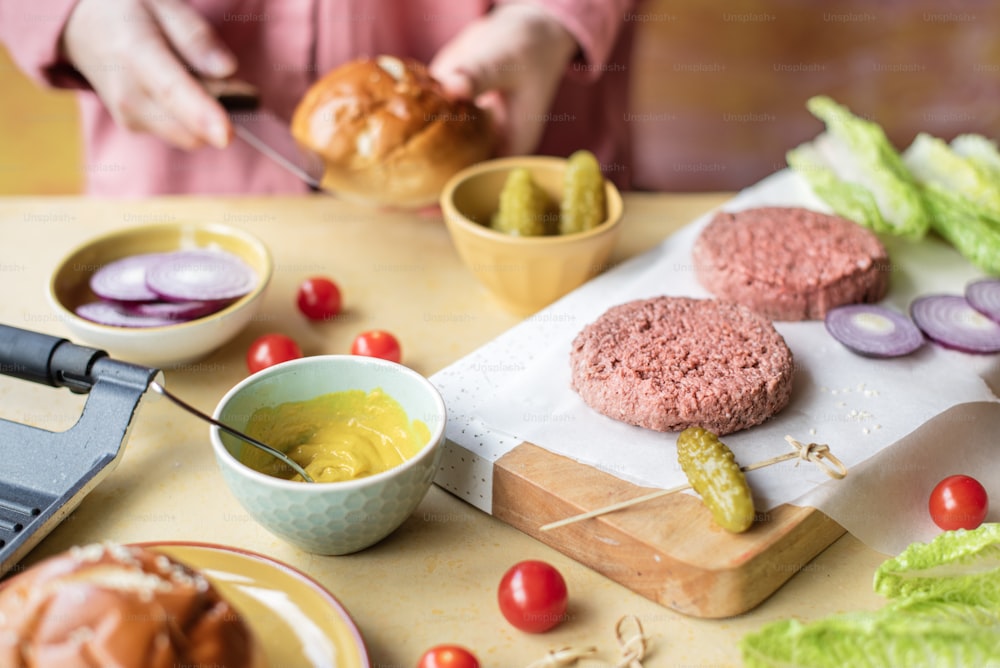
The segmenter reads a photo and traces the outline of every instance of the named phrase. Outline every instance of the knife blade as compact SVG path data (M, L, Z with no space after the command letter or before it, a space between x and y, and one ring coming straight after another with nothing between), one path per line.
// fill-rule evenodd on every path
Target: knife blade
M321 190L321 181L324 169L322 161L318 157L299 148L292 138L286 124L264 111L249 112L233 112L229 114L236 136L254 148L262 154L299 178L315 190Z
M324 171L323 161L318 155L302 148L293 139L287 123L262 107L255 87L248 83L237 80L207 80L202 82L207 92L217 100L228 113L236 137L252 147L263 155L300 179L315 190L322 190L321 184Z

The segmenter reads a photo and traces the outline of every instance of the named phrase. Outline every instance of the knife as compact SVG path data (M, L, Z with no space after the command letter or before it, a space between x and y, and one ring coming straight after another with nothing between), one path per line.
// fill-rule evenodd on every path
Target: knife
M318 155L302 148L293 139L287 123L262 107L257 90L252 84L238 80L228 79L224 80L202 80L203 86L227 111L236 136L269 159L296 176L315 190L322 190L321 184L324 171L323 161Z

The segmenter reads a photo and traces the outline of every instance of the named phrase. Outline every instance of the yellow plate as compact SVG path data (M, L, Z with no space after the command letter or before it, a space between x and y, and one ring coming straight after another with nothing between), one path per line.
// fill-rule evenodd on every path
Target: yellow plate
M370 664L362 636L346 610L335 597L316 581L292 567L262 555L236 548L200 543L158 543L140 544L145 547L161 552L203 573L229 602L242 613L258 637L265 651L269 666L284 666L338 668L367 668Z

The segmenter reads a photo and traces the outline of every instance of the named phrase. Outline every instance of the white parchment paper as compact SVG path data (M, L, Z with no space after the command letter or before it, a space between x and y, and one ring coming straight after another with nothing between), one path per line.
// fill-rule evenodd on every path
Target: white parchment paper
M760 511L788 502L818 507L875 549L889 553L929 534L926 512L927 479L957 472L926 456L935 450L912 433L937 415L968 402L997 402L987 382L1000 375L1000 356L972 356L929 344L912 356L890 360L871 360L850 353L828 335L821 322L775 323L795 356L796 368L791 402L779 415L762 425L723 438L744 465L789 451L785 434L804 442L826 443L851 470L846 480L833 482L815 465L788 462L747 473ZM453 415L448 437L473 456L491 462L524 440L647 487L671 487L687 481L676 462L675 434L654 432L608 419L587 407L569 387L569 344L582 327L612 306L632 299L661 295L710 296L695 280L689 255L692 243L711 215L706 215L665 240L659 247L582 287L435 377ZM884 303L904 312L914 296L929 292L961 292L964 284L981 274L944 243L932 238L918 243L888 241L892 271L890 295ZM723 207L732 210L764 205L800 205L826 209L794 174L784 170L740 194ZM1000 486L1000 459L990 454L999 434L983 435L984 420L949 421L955 437L939 446L943 450L978 451L967 455L977 475L991 477ZM464 490L488 509L489 489ZM901 498L919 509L902 516ZM917 468L924 473L918 487L913 474ZM479 476L478 486L488 488L486 476Z

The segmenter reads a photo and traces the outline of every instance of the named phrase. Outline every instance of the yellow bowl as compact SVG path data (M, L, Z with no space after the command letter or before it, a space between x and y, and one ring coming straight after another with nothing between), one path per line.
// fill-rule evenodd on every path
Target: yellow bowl
M174 367L197 360L219 347L239 333L254 317L273 272L273 262L269 251L263 242L244 231L221 224L163 223L129 228L98 237L72 250L58 265L52 275L48 288L48 302L77 341L99 348L124 361L156 368ZM238 256L254 269L259 279L252 291L219 311L196 319L166 326L136 328L103 325L75 315L75 308L96 298L89 286L90 277L96 270L112 261L136 254L211 247L225 250Z
M614 184L605 180L608 219L589 231L559 236L523 237L504 234L489 228L489 221L498 206L499 196L509 173L515 168L527 168L536 182L554 201L561 201L567 160L563 158L540 156L521 156L485 161L459 172L445 185L440 202L445 222L457 251L464 264L506 308L516 313L526 315L536 312L584 283L606 268L620 233L623 208L622 198Z

